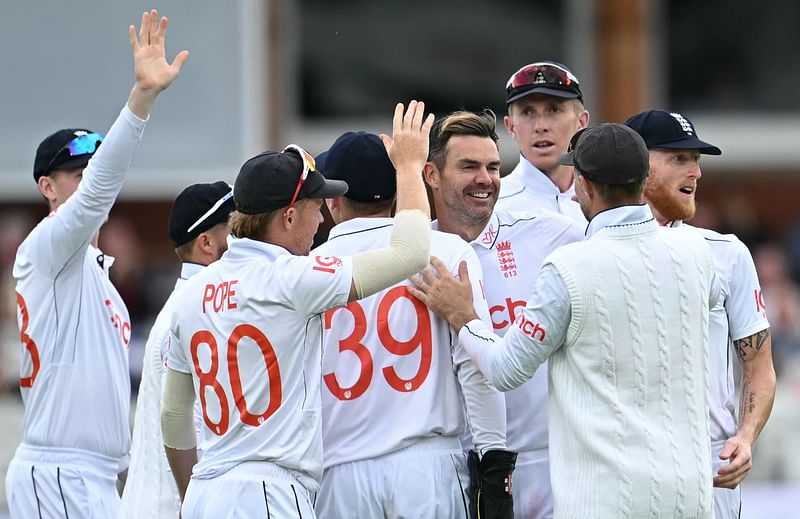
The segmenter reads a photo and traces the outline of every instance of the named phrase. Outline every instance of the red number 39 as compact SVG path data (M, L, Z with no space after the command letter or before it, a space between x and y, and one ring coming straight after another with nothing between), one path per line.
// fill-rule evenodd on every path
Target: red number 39
M273 346L263 332L251 324L239 324L228 337L226 359L233 400L237 408L240 419L244 424L257 427L275 413L280 406L282 398L282 388L280 371ZM229 402L223 387L217 379L219 368L219 350L216 338L209 330L200 330L192 336L190 347L194 367L200 383L199 392L204 421L207 427L215 434L221 436L228 430L230 407ZM266 366L269 383L269 402L265 411L260 414L254 414L249 411L245 396L239 368L238 353L240 341L244 338L249 338L255 342L259 349ZM219 402L220 416L217 422L211 420L207 408L206 387L212 390ZM198 354L201 345L205 345L209 348L211 361L208 371L203 371Z
M407 356L420 349L420 363L416 373L411 378L405 379L399 376L393 366L386 366L381 370L388 385L399 392L411 392L420 388L430 372L432 355L432 337L430 316L426 306L410 294L405 286L391 288L383 297L378 306L377 325L377 334L382 346L391 353L397 356ZM354 328L351 335L339 341L339 351L351 351L358 357L361 367L359 375L355 383L349 387L341 387L334 373L327 373L323 377L326 386L334 396L341 400L352 400L362 395L368 388L372 379L374 369L372 356L367 346L361 343L367 332L367 320L363 307L355 301L344 307L336 308L325 313L325 330L331 329L333 313L343 308L352 314L354 321ZM388 325L390 309L395 302L403 297L413 304L417 319L416 331L408 341L400 341L395 338Z

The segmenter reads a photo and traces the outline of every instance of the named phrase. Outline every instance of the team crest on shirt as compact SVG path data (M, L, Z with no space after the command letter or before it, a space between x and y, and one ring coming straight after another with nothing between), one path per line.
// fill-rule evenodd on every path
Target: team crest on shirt
M312 268L312 270L323 272L331 274L335 274L337 269L341 267L342 263L341 258L333 256L314 256L314 265Z
M505 278L515 277L517 274L517 270L516 263L511 243L511 242L507 240L498 243L496 248L500 270L502 271Z

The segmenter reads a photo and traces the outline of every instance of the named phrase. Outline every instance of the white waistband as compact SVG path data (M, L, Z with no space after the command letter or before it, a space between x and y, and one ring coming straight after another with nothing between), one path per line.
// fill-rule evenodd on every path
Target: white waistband
M74 466L79 467L83 470L91 470L100 474L111 475L115 478L119 472L120 460L89 451L84 450L35 446L21 443L14 454L16 459L33 463L43 463Z
M237 479L238 478L248 479L253 478L274 478L298 484L307 492L314 488L318 487L318 483L307 476L301 474L290 470L274 463L266 461L246 461L237 464L216 477ZM209 479L205 477L197 478L193 474L191 479Z
M444 451L454 451L463 452L462 444L459 438L454 436L436 436L438 437L422 438L417 440L412 444L386 455L391 456L413 454L421 452Z

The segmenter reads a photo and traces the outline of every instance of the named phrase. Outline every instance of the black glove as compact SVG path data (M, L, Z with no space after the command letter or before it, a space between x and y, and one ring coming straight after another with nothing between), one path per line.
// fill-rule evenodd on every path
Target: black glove
M470 451L468 457L471 485L471 494L473 501L473 516L479 519L513 519L512 476L518 453L499 450L491 450L484 453L480 461L477 452Z

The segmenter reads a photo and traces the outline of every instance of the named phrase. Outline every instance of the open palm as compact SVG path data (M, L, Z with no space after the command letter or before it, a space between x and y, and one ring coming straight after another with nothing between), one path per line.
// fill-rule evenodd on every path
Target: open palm
M143 13L140 30L137 37L135 26L131 25L129 29L130 42L133 52L136 82L141 89L159 92L167 88L178 75L183 64L189 56L189 52L185 50L179 53L171 64L166 61L165 36L168 23L167 17L163 17L158 22L158 11L154 9L149 12Z

